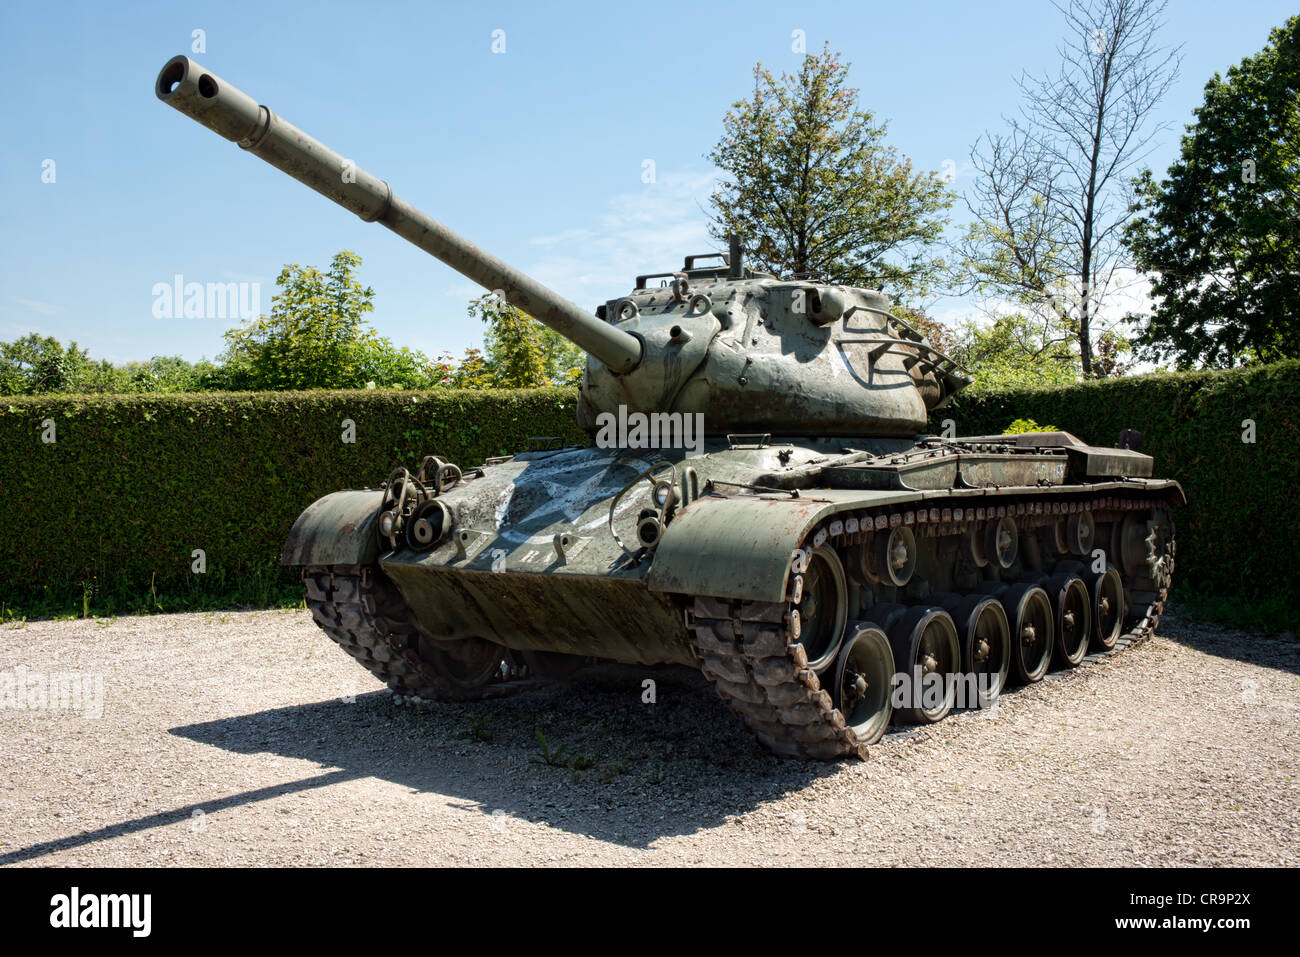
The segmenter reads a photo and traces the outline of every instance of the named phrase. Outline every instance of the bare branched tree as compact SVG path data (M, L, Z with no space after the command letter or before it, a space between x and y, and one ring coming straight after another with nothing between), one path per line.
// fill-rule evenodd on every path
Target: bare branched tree
M1010 133L983 138L971 153L978 180L965 199L975 219L961 243L961 258L969 290L1006 296L1032 312L1045 326L1052 325L1077 339L1084 377L1094 376L1092 324L1107 294L1113 290L1116 270L1126 264L1119 230L1132 215L1130 177L1150 151L1152 135L1163 127L1150 128L1149 114L1177 77L1180 51L1159 46L1158 37L1167 0L1070 0L1056 4L1066 20L1067 34L1059 49L1061 64L1056 74L1021 77L1022 117L1009 121Z

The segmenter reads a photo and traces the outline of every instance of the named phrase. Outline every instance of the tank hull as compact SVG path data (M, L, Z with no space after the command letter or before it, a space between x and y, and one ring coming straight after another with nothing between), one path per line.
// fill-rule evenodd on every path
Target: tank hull
M1068 472L1068 456L1059 449L1027 454L984 452L934 455L924 471L906 458L916 447L886 442L867 464L830 465L843 455L841 442L777 442L757 447L731 447L717 442L703 455L688 457L680 451L576 449L524 454L486 468L439 498L453 514L456 532L431 551L370 547L357 560L377 556L378 566L399 590L420 630L432 640L485 639L508 649L554 652L643 664L696 664L687 612L695 596L734 601L781 602L791 588L791 555L819 526L837 523L846 553L892 523L915 529L920 539L941 550L1009 512L1028 530L1067 521L1071 511L1111 500L1158 503L1182 501L1176 482L1110 477L1077 478ZM704 493L675 511L654 550L634 548L636 516L652 507L650 482L636 479L659 463L661 474L692 468ZM332 564L340 559L339 537L319 536L332 550L316 558L305 552L302 533L287 548L301 564ZM932 591L961 590L959 582L927 556L922 562ZM875 594L868 584L851 582L856 600L850 615L859 618ZM377 509L380 493L351 493L348 501ZM1024 563L979 576L1014 578L1027 571ZM634 487L614 505L611 533L611 503L630 482ZM1115 518L1103 508L1095 511L1103 526ZM555 544L561 534L571 536L566 548Z
M708 439L697 456L678 450L576 448L519 454L433 484L413 510L396 484L380 491L336 493L312 505L293 528L284 560L305 565L309 607L319 623L345 650L404 697L465 698L497 695L557 668L562 675L590 657L644 665L697 665L762 744L778 754L817 760L861 755L890 722L894 701L865 689L865 675L893 675L893 691L934 678L947 696L908 699L896 713L911 722L937 721L956 706L988 707L1009 681L1039 681L1051 667L1076 667L1091 648L1101 653L1151 632L1162 609L1174 566L1171 510L1184 500L1177 482L1152 478L1148 457L1088 446L1066 433L1021 438L986 436L975 439L773 440L769 436ZM439 534L421 545L409 536L418 516L437 513ZM406 513L406 536L382 533L381 514ZM970 682L974 704L963 705L953 683Z

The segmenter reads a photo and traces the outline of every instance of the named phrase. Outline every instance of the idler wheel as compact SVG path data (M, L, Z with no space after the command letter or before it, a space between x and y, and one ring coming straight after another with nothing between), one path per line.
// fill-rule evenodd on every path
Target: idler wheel
M1033 683L1042 680L1050 666L1053 647L1054 612L1048 595L1041 587L1028 583L1017 583L998 589L997 596L1007 617L1011 633L1011 675L1021 684Z
M849 635L844 642L837 662L832 696L846 723L864 744L873 744L882 737L890 722L893 710L891 697L895 667L893 652L886 636L878 627L865 623L853 623Z
M1067 573L1057 575L1044 582L1043 587L1051 600L1054 615L1055 635L1053 659L1058 666L1075 667L1081 662L1087 653L1092 634L1092 601L1085 584L1079 576Z
M908 609L889 630L888 634L899 676L905 707L896 707L896 714L900 721L912 724L926 724L938 722L950 712L955 702L957 678L961 667L961 650L956 626L948 612L936 606L916 606Z
M1011 644L1010 627L1005 610L996 598L984 595L944 596L940 602L953 618L960 640L962 669L967 681L974 680L973 695L965 694L965 707L987 708L997 699L1006 683L1011 665Z
M847 587L844 568L836 552L829 546L823 545L811 550L807 567L802 573L802 590L793 610L798 612L799 628L798 641L803 647L808 659L808 667L818 673L826 671L835 664L844 636L847 619Z

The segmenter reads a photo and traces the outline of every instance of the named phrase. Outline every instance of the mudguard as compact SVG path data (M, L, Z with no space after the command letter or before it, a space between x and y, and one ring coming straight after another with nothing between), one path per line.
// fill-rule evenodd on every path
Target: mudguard
M652 590L750 600L776 602L783 601L793 552L818 520L843 506L825 498L791 498L787 496L739 496L732 498L702 498L679 513L665 531L645 581Z
M365 564L375 561L380 550L375 524L384 494L382 490L337 491L316 500L298 518L292 527L282 552L281 565Z

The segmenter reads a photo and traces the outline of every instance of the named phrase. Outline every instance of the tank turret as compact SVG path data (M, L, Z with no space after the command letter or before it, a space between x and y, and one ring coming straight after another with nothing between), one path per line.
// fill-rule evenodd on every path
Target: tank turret
M928 413L967 383L958 364L930 346L919 332L891 313L889 298L879 292L802 280L786 280L744 269L738 241L727 254L688 255L680 272L639 276L630 294L606 302L593 315L485 251L395 195L388 184L355 165L184 55L170 59L157 76L158 98L371 223L378 222L576 343L590 356L579 403L579 424L593 432L601 412L702 413L708 434L750 432L786 435L911 436L923 431ZM721 264L700 265L715 257Z

